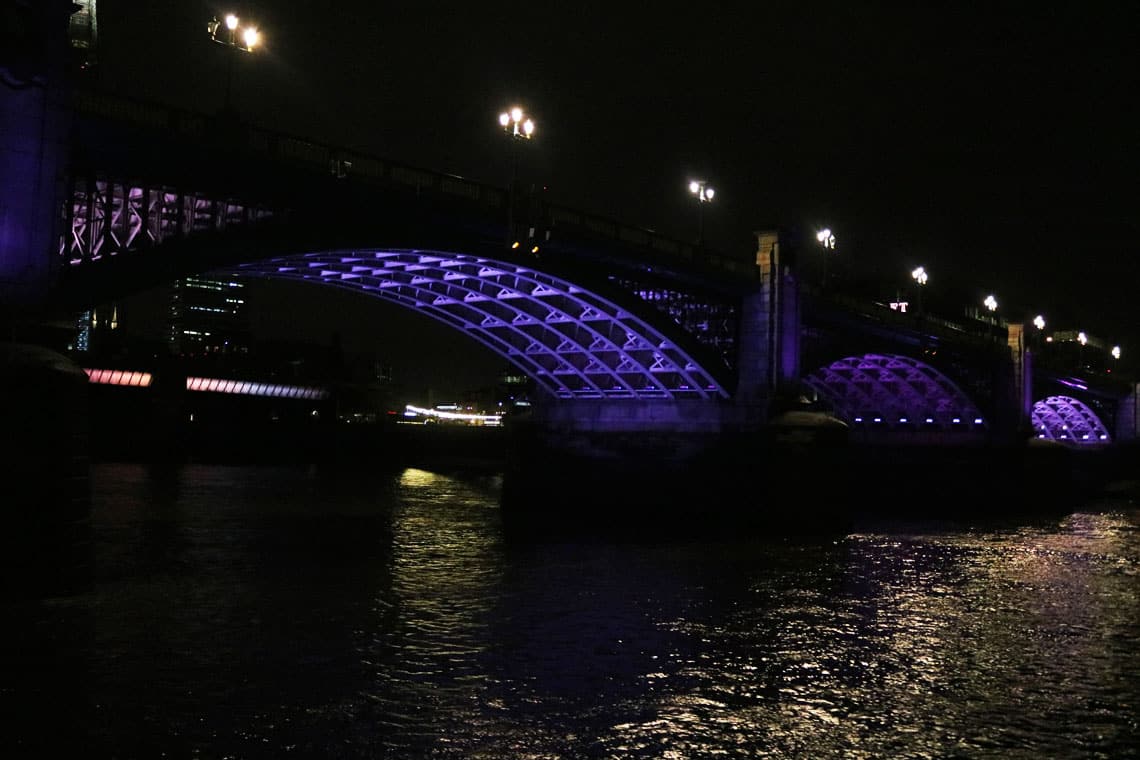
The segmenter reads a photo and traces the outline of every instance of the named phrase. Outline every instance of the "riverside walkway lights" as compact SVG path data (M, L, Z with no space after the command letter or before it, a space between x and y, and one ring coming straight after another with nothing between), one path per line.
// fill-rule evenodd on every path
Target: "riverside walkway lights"
M526 115L522 108L515 106L508 111L502 112L499 116L499 124L509 136L511 142L510 153L511 176L508 191L508 204L507 243L510 248L517 248L519 244L515 234L514 225L514 208L516 200L517 170L517 151L516 144L522 140L531 140L535 131L535 122Z
M238 17L234 14L226 14L222 23L215 17L210 20L207 25L207 30L212 41L228 48L227 72L224 111L229 112L232 107L232 86L234 62L236 56L239 51L248 53L253 51L261 42L260 32L255 27L250 25L242 26Z
M698 227L697 246L703 245L703 228L704 204L712 201L715 195L715 190L711 187L703 180L692 180L689 184L689 191L698 198Z

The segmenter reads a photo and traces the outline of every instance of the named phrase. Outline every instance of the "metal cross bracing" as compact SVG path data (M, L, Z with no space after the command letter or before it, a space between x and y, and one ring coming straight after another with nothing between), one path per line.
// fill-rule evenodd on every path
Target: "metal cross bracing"
M246 205L240 202L164 187L152 187L130 182L98 178L75 180L71 193L62 210L64 222L58 253L65 267L90 262L158 244L165 239L202 231L221 230L233 225L245 224L273 216L268 209Z
M713 350L722 360L725 368L732 369L736 367L738 310L736 305L700 297L673 289L632 280L626 277L611 276L610 280L625 291L630 292L651 305L692 336L699 342Z
M371 250L310 253L242 264L234 274L305 280L351 289L409 307L459 329L494 350L535 380L541 389L558 398L657 399L699 398L704 399L729 398L728 392L716 378L660 331L616 304L573 283L520 264L471 255L421 250Z
M985 428L986 424L978 408L952 381L930 366L908 357L886 354L867 354L841 359L807 374L803 381L832 407L836 415L850 424L880 426L885 430L914 429L944 432L974 431Z
M1059 441L1075 446L1102 445L1110 442L1111 438L1106 427L1092 409L1080 400L1067 396L1054 395L1034 403L1031 415L1031 422L1034 436L1040 439Z

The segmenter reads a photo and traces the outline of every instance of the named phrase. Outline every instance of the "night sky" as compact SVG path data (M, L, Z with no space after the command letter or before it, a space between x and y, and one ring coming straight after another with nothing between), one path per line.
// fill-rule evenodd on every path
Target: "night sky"
M1140 352L1140 324L1135 307L1138 198L1136 5L1117 2L1041 7L1028 15L959 3L769 3L729 4L342 2L239 3L236 12L257 22L267 39L264 52L240 59L233 90L242 114L253 122L473 179L506 184L508 143L495 118L509 104L523 104L539 125L519 168L523 179L548 186L551 199L691 240L697 233L697 208L686 182L702 177L719 191L704 217L707 243L750 259L756 229L777 226L831 226L845 267L905 286L917 264L930 272L929 288L952 287L978 299L992 292L1009 319L1043 311L1053 327L1086 330ZM197 2L100 0L100 85L110 90L211 112L222 106L225 76L223 49L207 40L205 21L232 8Z

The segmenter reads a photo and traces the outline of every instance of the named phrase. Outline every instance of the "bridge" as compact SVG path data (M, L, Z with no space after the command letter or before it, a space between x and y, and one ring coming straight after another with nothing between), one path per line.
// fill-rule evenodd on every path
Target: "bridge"
M813 410L843 425L853 441L910 445L1003 444L1033 436L1076 446L1100 446L1137 437L1137 385L1036 365L1040 351L1023 325L891 309L889 305L807 282L797 242L781 230L758 230L755 250L729 255L553 203L519 187L501 188L246 124L230 117L202 115L80 88L30 87L5 91L10 128L5 156L16 181L5 184L5 254L0 277L7 314L69 313L193 273L214 272L241 278L284 278L355 291L425 314L479 341L530 377L542 398L532 421L555 439L595 445L602 434L639 445L669 442L675 454L723 436L756 433L798 410Z

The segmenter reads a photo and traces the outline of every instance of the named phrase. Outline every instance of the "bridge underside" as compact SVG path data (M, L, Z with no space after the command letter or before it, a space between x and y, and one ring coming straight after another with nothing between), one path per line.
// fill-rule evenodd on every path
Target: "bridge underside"
M729 395L723 384L658 329L613 302L572 283L521 264L467 254L421 250L368 250L314 252L246 263L232 271L239 276L293 279L353 290L418 311L466 333L506 359L535 381L537 388L558 399L721 399Z

